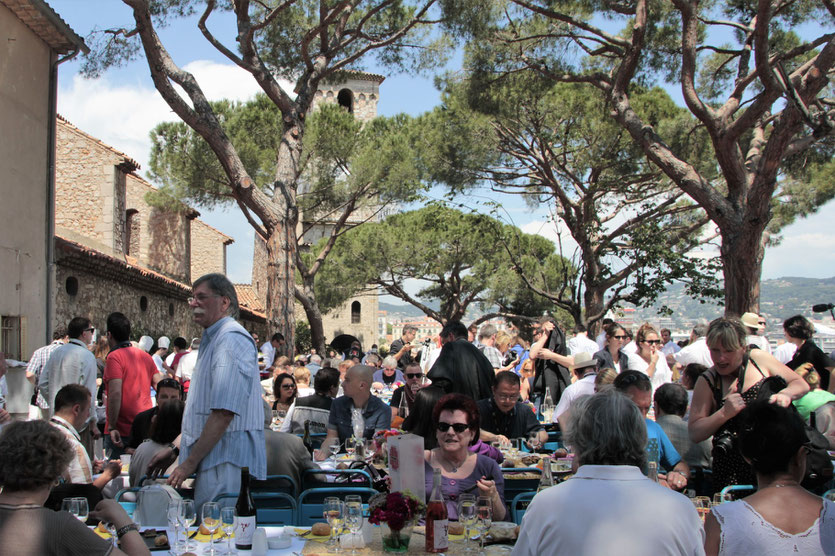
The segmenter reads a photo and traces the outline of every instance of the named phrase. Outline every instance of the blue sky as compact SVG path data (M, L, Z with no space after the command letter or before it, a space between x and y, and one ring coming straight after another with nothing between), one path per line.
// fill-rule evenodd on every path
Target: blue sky
M110 70L97 80L85 80L79 75L80 63L74 59L59 66L58 111L75 125L140 162L144 177L150 145L148 133L158 122L177 119L154 90L144 59ZM828 233L835 202L830 202L815 215L799 221L785 230L783 244L767 249L763 269L763 279L786 276L829 277L835 274L835 235ZM177 63L193 72L211 99L230 98L245 100L252 97L258 89L251 77L239 70L207 43L192 20L178 22L161 32L161 37ZM403 112L415 115L429 110L440 101L431 77L408 75L389 75L380 87L379 115L390 115ZM49 4L82 37L95 29L131 25L131 11L121 2L114 0L50 0ZM228 248L228 273L234 282L250 282L253 232L236 207L225 211L202 211L201 219L234 238L236 242ZM515 198L504 199L506 214L526 232L539 233L554 240L559 232L548 216L547 206L532 211ZM210 20L209 26L219 37L233 37L234 29L229 19ZM461 201L476 206L488 196L473 195ZM670 90L672 97L680 102L680 91ZM454 58L448 68L455 69L461 60Z

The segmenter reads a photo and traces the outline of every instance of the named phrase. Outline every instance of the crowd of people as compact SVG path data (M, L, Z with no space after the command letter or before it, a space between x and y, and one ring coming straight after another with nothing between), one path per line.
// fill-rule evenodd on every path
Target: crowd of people
M128 520L105 487L122 472L117 456L131 453L129 485L141 485L144 476L163 477L175 489L192 480L196 506L239 488L243 466L257 480L282 473L300 482L304 470L317 468L337 444L342 451L350 439L370 439L394 426L424 438L427 497L431 491L433 470L439 467L450 518L455 520L459 495L470 491L490 500L494 520L509 519L511 502L505 498L502 448L518 438L541 448L557 430L573 456L576 478L539 493L528 508L514 553L594 553L766 553L765 548L801 547L808 554L835 553L833 505L801 488L805 460L803 419L811 420L835 448L835 362L814 344L810 323L799 315L784 322L787 342L797 350L781 354L760 336L765 320L753 313L697 325L683 346L672 340L670 331L645 323L636 330L609 320L595 341L581 325L569 337L553 318L544 317L533 325L531 342L487 324L478 329L449 321L435 341L416 343L417 328L406 326L383 358L375 345L365 354L357 341L343 353L310 354L290 359L283 335L276 333L264 343L237 323L238 303L233 285L222 274L199 277L189 302L195 322L205 330L199 339L143 337L131 343L131 322L119 311L107 316L102 341L93 342L96 325L83 317L74 318L31 358L26 373L38 388L34 399L44 419L15 422L1 409L0 453L20 456L0 458L0 546L7 546L9 525L23 519L41 526L26 540L13 540L23 553L96 553L107 548L71 522L42 508L59 483L92 488L94 516L117 525L124 552L141 553ZM715 507L703 528L694 506L681 493L710 496L727 485L760 485L751 499ZM50 526L64 528L72 539L63 541L43 532ZM323 436L320 449L310 450L301 435ZM110 459L94 457L93 444L99 436ZM753 522L783 543L770 546ZM793 512L781 507L780 494L791 497Z

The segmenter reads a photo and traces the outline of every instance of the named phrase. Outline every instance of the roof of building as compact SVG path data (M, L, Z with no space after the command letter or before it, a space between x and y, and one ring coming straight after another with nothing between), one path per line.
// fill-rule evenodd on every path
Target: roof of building
M1 4L7 8L42 40L56 52L60 54L67 54L73 51L80 50L85 53L89 53L89 49L82 38L76 34L64 20L43 0L0 0Z
M139 265L135 258L129 256L124 260L108 255L56 234L55 239L56 259L59 264L85 271L92 272L101 278L115 280L152 293L159 293L185 301L192 293L191 285L183 283L168 277L160 273ZM267 316L261 311L255 310L249 305L245 305L239 301L242 313L251 319L265 320Z
M227 235L210 225L205 222L200 220L195 220L215 233L223 238L224 245L228 245L233 243L236 241L232 237Z
M266 318L264 305L259 299L255 292L254 287L250 284L235 284L235 288L238 298L239 305L243 308L245 307L254 312L262 315Z
M338 83L347 79L352 79L378 82L376 83L381 83L385 80L385 76L378 74L371 73L358 70L340 70L328 76L325 80L326 83Z
M58 113L57 118L58 123L62 124L77 133L100 145L123 159L123 161L120 168L127 172L134 172L140 168L140 165L126 154L116 149L97 138L87 133L76 126L63 116ZM0 0L1 3L7 0Z

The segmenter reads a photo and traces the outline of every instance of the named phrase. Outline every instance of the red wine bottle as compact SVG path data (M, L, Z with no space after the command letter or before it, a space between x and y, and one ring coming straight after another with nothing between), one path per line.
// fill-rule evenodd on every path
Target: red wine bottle
M433 475L433 486L429 501L427 505L425 525L426 533L426 542L425 551L432 553L439 553L448 551L449 546L448 537L448 512L443 497L441 485L442 481L441 472L440 468L434 468Z
M250 490L250 476L248 467L243 467L241 471L241 485L235 509L234 534L236 548L242 550L250 550L252 546L252 541L256 526L256 510Z

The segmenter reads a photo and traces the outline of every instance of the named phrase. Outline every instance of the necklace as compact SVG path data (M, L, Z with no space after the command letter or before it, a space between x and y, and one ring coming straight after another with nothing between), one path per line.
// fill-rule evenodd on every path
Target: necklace
M445 456L440 456L441 461L446 462L450 467L450 471L455 474L459 469L467 460L467 456L465 456L463 461L459 464L456 464Z
M763 488L775 487L773 488L790 487L794 487L801 486L795 481L791 481L793 482L782 483L776 482L765 487Z

